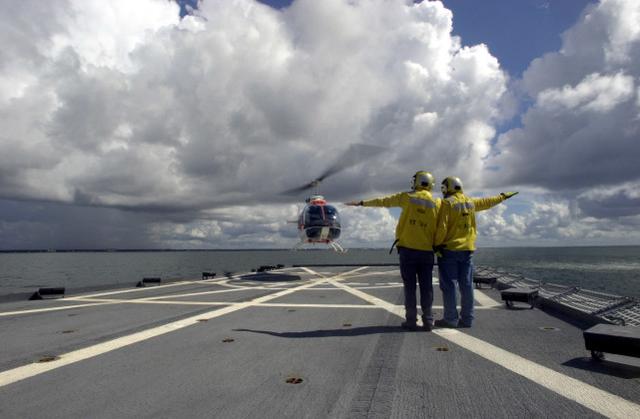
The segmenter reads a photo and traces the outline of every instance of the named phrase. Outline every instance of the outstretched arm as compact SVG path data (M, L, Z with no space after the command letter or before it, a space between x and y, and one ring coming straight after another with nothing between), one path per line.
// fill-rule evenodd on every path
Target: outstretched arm
M510 198L519 192L503 192L496 196L484 198L472 198L476 212L477 211L481 211L486 210Z
M360 201L351 201L344 203L345 205L352 206L381 207L403 207L403 202L406 198L406 194L401 192L396 194L380 198L376 198L368 200Z
M401 192L396 194L380 198L376 198L368 200L362 201L362 205L366 207L404 207L404 203L408 198L406 193Z

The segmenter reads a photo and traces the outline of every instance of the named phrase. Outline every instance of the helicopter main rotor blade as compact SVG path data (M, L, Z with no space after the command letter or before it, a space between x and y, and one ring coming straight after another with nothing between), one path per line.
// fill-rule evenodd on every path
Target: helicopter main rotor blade
M342 156L330 167L315 180L322 182L326 178L365 161L383 152L386 148L365 144L352 144Z
M354 166L383 152L385 148L378 146L357 143L359 144L352 144L340 158L331 166L322 173L319 177L304 185L281 192L286 195L296 195L302 192L315 187L325 179L350 167Z
M297 195L318 185L318 181L317 179L313 181L301 186L283 191L281 194L288 195Z

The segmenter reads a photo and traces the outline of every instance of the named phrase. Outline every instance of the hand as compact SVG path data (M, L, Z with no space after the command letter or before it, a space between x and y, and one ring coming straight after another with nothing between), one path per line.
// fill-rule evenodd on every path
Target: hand
M351 201L344 203L344 205L351 206L362 206L362 201Z
M505 200L510 198L518 194L520 192L503 192L499 194L503 197L504 197Z

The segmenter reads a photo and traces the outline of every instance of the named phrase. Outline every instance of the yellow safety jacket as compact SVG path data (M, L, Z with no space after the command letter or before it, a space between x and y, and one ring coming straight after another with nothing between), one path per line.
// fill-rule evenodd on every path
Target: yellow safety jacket
M438 209L440 205L440 200L433 198L431 192L424 190L418 190L411 192L402 192L386 197L363 201L363 206L374 207L400 207L402 210L396 229L397 246L411 249L432 251L437 219Z
M462 192L458 192L442 200L439 213L435 238L435 246L445 245L445 249L457 251L471 251L475 250L475 242L477 235L475 212L489 209L505 200L505 198L501 195L485 198L472 198L465 196Z

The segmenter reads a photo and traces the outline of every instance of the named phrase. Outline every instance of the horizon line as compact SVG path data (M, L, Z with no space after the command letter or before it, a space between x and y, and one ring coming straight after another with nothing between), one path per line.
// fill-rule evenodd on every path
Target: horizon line
M301 249L283 248L191 248L187 249L169 248L105 248L83 249L66 248L56 249L48 248L50 249L0 249L0 253L87 253L94 252L98 253L121 252L187 252L246 251L333 251L329 248L305 248ZM586 248L609 247L638 247L640 244L607 244L605 245L546 245L506 246L486 246L478 247L476 251L480 249L495 249L518 248ZM389 250L385 247L351 247L347 250Z

